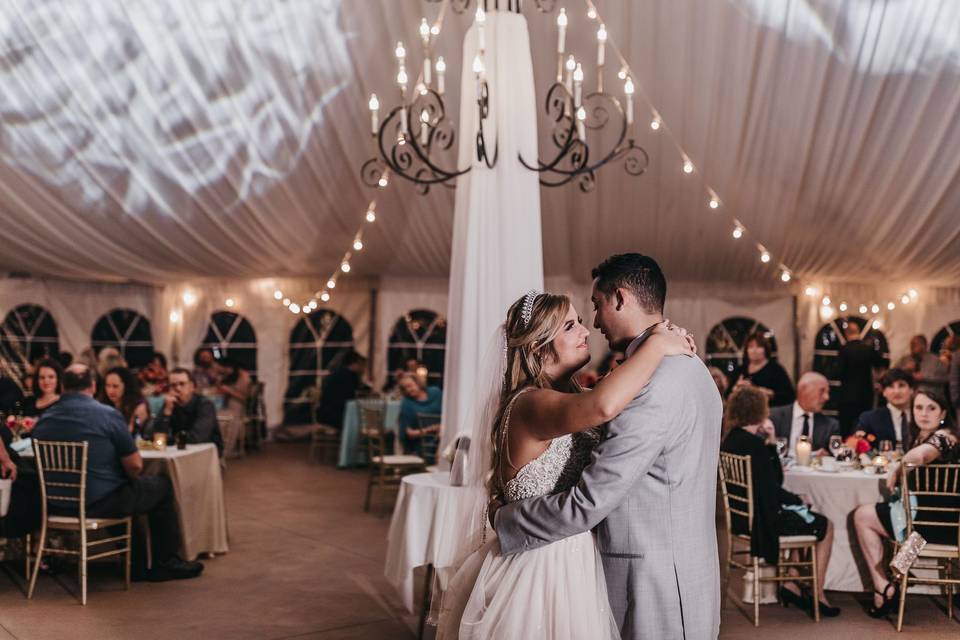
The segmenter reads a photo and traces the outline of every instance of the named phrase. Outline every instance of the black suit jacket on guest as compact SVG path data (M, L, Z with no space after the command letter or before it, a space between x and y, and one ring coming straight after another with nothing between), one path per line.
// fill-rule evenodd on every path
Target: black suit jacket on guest
M812 414L812 426L811 443L814 451L828 448L830 437L834 435L840 435L839 422L832 417L820 413ZM771 408L770 413L770 418L774 425L777 437L790 438L794 404L785 406Z
M841 404L859 404L867 407L871 406L874 395L873 369L884 367L887 363L871 344L861 340L853 340L848 342L840 348L838 356L839 368L838 374L841 381L839 400Z
M721 446L721 451L743 456L750 456L753 491L754 520L751 538L751 554L762 558L771 565L777 564L779 553L779 537L778 518L783 504L802 504L802 500L797 496L782 488L783 478L783 471L774 446L768 445L760 438L740 428L735 428L727 436ZM746 532L746 518L734 515L732 519L732 527L735 533Z
M857 428L862 430L869 434L873 434L876 438L875 446L879 449L879 443L884 440L888 440L892 443L896 443L896 431L891 412L886 406L882 406L873 410L864 412L859 416ZM908 451L911 447L909 427L903 435L903 451Z

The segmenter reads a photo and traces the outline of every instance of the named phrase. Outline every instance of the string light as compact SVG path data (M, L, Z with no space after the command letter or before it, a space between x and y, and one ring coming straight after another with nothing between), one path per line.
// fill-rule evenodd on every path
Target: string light
M192 306L196 302L197 298L195 294L189 290L185 290L182 296L183 303L187 306Z
M364 246L362 242L359 238L356 238L353 244L353 249L357 251L358 251L362 250Z
M349 262L345 261L343 261L340 266L341 271L344 273L349 273L351 269Z
M846 312L848 308L848 306L845 302L841 302L839 306L839 310L842 312Z
M694 170L694 166L691 160L684 155L684 160L682 168L683 172L687 174L691 174Z
M289 308L292 313L296 314L300 313L301 309L301 308L298 304L294 303L293 303L289 305Z
M330 295L328 292L324 291L325 292L322 292L320 296L320 300L323 302L328 302L330 299Z
M905 305L909 304L910 300L910 299L909 295L905 294L900 298L901 303Z
M887 303L887 309L891 311L895 309L896 305L893 301L891 301Z
M327 281L326 285L328 289L333 289L335 288L337 284L335 279L332 278Z
M791 278L792 277L790 273L787 269L783 269L781 273L781 280L785 283L790 282Z
M366 213L365 218L367 222L372 223L376 221L376 215L374 211L369 209Z
M227 298L225 301L225 306L229 308L233 308L236 304L234 299L232 298Z
M879 305L874 303L871 307L871 312L874 314L879 313L880 309Z
M310 309L315 309L318 305L317 300L315 299L311 299L306 306Z
M180 322L181 318L181 313L176 310L170 312L169 316L170 322L176 324Z
M285 298L281 301L283 305L288 307L291 303L291 301L289 298Z
M712 192L708 205L710 209L715 209L719 208L720 204L719 198Z
M273 295L276 300L280 301L283 297L281 290L277 289L279 290L275 290Z
M813 297L817 295L817 289L811 286L807 286L804 291L805 295L809 297Z
M738 222L735 226L732 232L732 237L735 239L740 239L743 235L744 231L742 226Z
M656 113L650 124L650 128L654 131L658 131L661 127L662 121L659 115Z
M597 13L595 9L591 6L587 11L587 15L588 19L593 20L597 19Z
M882 324L880 320L878 319L874 319L871 324L872 329L877 330L881 328Z
M824 296L822 300L822 305L825 306L830 306L831 302L831 300L829 296Z
M834 309L830 306L825 305L821 307L820 313L823 319L830 319L834 314Z
M866 314L868 310L867 306L862 304L859 306L859 310L860 314Z
M917 290L913 288L912 288L908 290L908 294L909 296L912 300L916 300L917 299L919 294Z
M766 251L766 250L761 247L760 248L761 252L760 259L762 263L769 263L771 259L770 253Z
M381 188L386 188L389 184L389 180L388 176L385 171L381 176L378 181L378 186Z

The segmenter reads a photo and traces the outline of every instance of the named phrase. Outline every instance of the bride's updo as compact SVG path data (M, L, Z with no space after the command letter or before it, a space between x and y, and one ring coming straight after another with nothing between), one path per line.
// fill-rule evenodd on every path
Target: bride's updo
M557 354L552 340L561 332L572 304L568 296L548 293L538 293L533 300L529 321L525 322L523 314L527 296L521 297L510 306L504 326L507 352L506 365L499 406L491 433L492 441L492 472L488 488L493 496L502 493L503 485L500 471L504 455L509 460L505 435L507 410L515 396L528 387L551 388L552 382L544 370L545 359L557 359ZM575 382L571 382L571 387L563 390L573 392L580 390Z

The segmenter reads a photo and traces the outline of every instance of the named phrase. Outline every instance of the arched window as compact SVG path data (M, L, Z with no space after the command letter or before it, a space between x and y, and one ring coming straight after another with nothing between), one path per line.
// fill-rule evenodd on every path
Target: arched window
M839 388L841 384L838 357L841 346L847 342L844 336L844 326L848 323L853 323L859 328L861 340L873 345L874 349L885 359L889 360L889 349L886 337L880 330L872 328L867 319L857 316L845 316L836 319L822 326L816 335L814 353L813 369L827 377L832 390ZM824 409L824 413L831 415L837 415L838 411L839 394L832 391L830 399Z
M706 361L708 365L717 367L730 378L742 363L746 339L755 332L762 332L771 343L772 353L772 358L776 359L778 351L777 343L773 332L767 327L755 319L746 317L732 317L724 320L713 327L707 336L706 355ZM736 380L730 379L731 386Z
M201 346L212 350L216 358L227 356L233 359L252 376L256 377L257 361L257 351L256 334L250 322L239 314L227 311L220 311L212 314L205 337Z
M54 357L59 354L59 340L57 326L51 314L43 307L32 304L24 304L16 307L7 314L1 326L2 355L5 359L21 369L21 373L26 370L26 366L40 358L48 356Z
M348 322L335 312L324 309L303 317L290 333L288 386L284 402L284 424L307 424L314 421L313 408L319 396L319 391L323 377L327 375L332 362L337 355L354 347L352 328Z
M148 364L154 351L150 321L138 312L130 309L114 309L100 318L94 325L91 337L91 345L98 354L102 348L109 346L117 348L127 362L128 366L134 369L142 368Z
M433 311L418 309L406 314L396 322L389 338L387 356L388 373L392 376L393 372L402 368L408 359L415 358L428 369L428 383L442 388L443 384L446 335L446 319Z
M960 336L960 320L956 320L944 326L935 334L931 344L931 352L938 354L943 348L948 339L954 341L958 340L957 336Z

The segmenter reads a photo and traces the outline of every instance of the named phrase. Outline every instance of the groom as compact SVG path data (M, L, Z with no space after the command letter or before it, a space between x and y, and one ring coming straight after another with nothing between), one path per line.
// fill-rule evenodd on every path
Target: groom
M715 522L715 496L722 409L717 387L699 358L673 357L664 360L647 386L620 415L604 427L603 436L577 486L562 493L525 500L503 506L495 513L495 526L503 555L531 549L595 528L602 560L612 609L623 639L712 639L718 637L720 620L719 568ZM595 326L601 330L612 349L625 351L628 358L643 342L654 325L662 321L666 290L665 277L654 259L636 253L611 256L592 271Z

